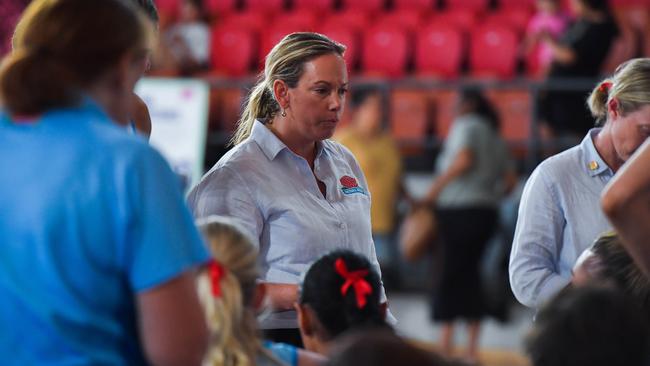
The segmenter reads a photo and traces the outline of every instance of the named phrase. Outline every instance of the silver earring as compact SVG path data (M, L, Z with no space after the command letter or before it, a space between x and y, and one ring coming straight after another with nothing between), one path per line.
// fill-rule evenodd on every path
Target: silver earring
M286 117L287 115L285 110L283 108L281 115L282 117Z

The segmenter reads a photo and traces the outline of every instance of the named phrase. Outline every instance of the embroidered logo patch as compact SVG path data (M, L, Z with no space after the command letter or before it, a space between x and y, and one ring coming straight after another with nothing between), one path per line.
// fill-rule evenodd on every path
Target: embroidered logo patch
M340 178L340 182L342 186L342 192L347 195L358 193L365 194L365 190L361 187L358 184L356 179L347 175Z

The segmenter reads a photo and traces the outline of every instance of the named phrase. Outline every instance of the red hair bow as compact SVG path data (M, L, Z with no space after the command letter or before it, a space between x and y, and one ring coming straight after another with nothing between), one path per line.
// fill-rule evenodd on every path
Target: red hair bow
M348 271L347 267L342 258L336 259L335 266L336 272L346 280L341 288L341 294L345 296L348 290L352 285L356 294L357 308L362 309L367 305L367 296L372 293L372 288L368 282L363 278L368 274L368 270L364 270Z
M208 264L208 269L210 281L212 289L212 295L217 298L221 297L222 293L221 289L221 285L220 283L225 274L225 269L222 264L212 259Z
M602 93L606 92L609 92L609 90L613 84L609 81L605 81L604 83L603 81L599 87L598 91Z

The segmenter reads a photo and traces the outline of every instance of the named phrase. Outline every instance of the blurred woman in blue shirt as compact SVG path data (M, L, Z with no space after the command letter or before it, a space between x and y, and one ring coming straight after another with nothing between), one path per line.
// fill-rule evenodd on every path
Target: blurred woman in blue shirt
M0 113L0 238L0 350L2 364L75 364L80 365L175 364L200 365L207 340L207 330L195 289L193 268L209 259L185 205L175 177L161 156L140 139L128 134L113 121L129 117L133 86L144 69L151 31L149 23L129 4L120 0L36 0L28 7L16 29L13 52L4 60L0 75L0 94L5 110Z

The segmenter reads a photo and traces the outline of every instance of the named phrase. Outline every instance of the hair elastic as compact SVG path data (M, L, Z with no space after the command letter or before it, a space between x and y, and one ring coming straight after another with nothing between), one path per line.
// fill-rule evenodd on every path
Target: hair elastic
M345 296L350 287L353 287L356 295L357 308L362 309L367 305L367 296L372 293L372 288L368 282L363 278L369 273L368 269L352 271L348 271L346 264L342 258L338 258L335 263L335 268L337 273L342 276L345 280L344 284L341 287L341 294Z
M609 91L611 88L613 84L611 81L605 81L601 83L598 89L599 92L604 93L609 93Z
M212 259L208 264L208 269L209 275L212 291L212 295L216 298L220 298L222 294L221 287L220 283L225 274L225 269L222 264Z

